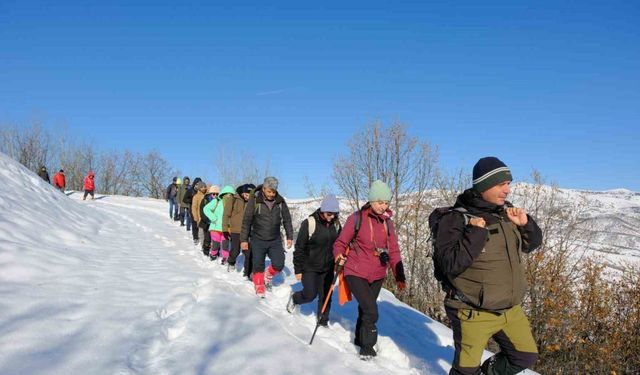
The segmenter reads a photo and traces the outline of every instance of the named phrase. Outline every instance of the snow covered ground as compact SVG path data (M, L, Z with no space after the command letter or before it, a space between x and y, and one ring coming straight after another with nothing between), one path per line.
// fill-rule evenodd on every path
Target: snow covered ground
M0 374L365 374L447 374L453 354L451 333L447 328L395 299L384 289L379 300L380 311L378 357L370 362L361 361L352 342L357 310L355 301L341 307L334 303L328 328L320 328L312 346L308 345L315 323L315 304L306 305L292 316L284 308L290 291L302 288L292 275L291 250L287 255L287 266L263 301L255 297L251 283L242 278L240 271L227 272L225 267L205 259L193 244L189 233L168 218L168 205L162 200L98 195L94 201L83 201L79 192L60 193L4 154L0 154L0 361Z

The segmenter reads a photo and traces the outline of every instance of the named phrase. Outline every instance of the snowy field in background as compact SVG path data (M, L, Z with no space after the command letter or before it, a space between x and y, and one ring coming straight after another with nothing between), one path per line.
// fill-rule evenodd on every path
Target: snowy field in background
M320 328L313 345L308 345L315 323L315 303L305 305L293 315L286 312L285 305L291 288L297 290L302 287L292 274L292 249L287 254L287 266L264 301L255 297L251 283L243 279L239 270L227 272L225 267L204 258L192 242L190 233L169 219L167 205L163 200L97 195L94 201L82 201L82 194L75 192L60 193L4 154L0 154L0 298L0 374L368 374L447 374L453 353L451 333L447 328L395 299L390 292L383 290L379 300L380 311L378 357L370 362L361 361L352 342L357 310L355 301L340 307L336 302L331 312L329 328Z

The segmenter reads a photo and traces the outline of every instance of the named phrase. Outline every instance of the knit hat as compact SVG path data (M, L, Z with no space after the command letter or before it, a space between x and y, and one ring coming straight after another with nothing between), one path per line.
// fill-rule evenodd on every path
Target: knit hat
M474 165L472 174L473 182L473 188L479 192L483 192L496 185L506 181L511 181L513 180L511 172L509 168L502 161L495 157L483 157Z
M172 179L172 183L173 181L174 183L179 179L177 177L173 177Z
M178 185L182 184L182 180L178 177L177 179L176 177L175 183Z
M322 212L328 212L339 213L340 211L339 203L337 199L333 194L330 194L325 196L321 203L320 210Z
M278 188L278 181L275 177L271 176L264 178L263 187L265 188L273 190L277 190Z
M371 185L368 196L368 202L381 201L391 201L392 194L388 186L384 182L380 180L375 180Z
M249 193L253 192L254 189L255 191L255 185L248 183L250 184L245 184L240 187L240 192L243 193Z
M207 193L208 194L219 193L220 191L220 187L216 185L212 185L208 188Z

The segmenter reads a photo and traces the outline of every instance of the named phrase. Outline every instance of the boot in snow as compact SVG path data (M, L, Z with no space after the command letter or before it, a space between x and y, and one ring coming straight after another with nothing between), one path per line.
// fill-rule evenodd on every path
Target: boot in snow
M255 272L253 276L253 281L255 288L256 295L262 298L265 298L265 290L264 277L264 273L262 272Z
M294 293L292 290L286 306L287 313L288 312L292 314L296 309L298 305L296 305L293 299Z

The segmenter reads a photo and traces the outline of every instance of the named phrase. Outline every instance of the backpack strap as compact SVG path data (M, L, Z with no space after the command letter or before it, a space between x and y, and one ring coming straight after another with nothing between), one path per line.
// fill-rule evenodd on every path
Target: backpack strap
M315 232L316 226L316 221L314 216L312 215L311 214L308 218L308 238L310 239Z
M314 216L313 214L308 216L308 238L310 239L315 232L316 228L316 221ZM334 227L336 227L337 231L339 232L342 228L340 221L336 218L335 218L333 223Z

